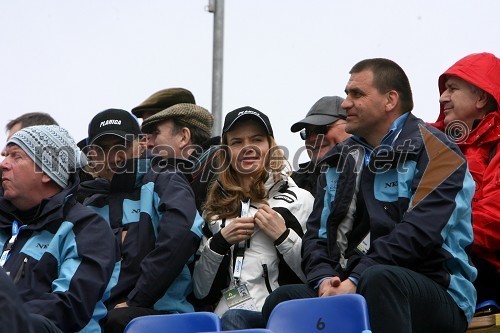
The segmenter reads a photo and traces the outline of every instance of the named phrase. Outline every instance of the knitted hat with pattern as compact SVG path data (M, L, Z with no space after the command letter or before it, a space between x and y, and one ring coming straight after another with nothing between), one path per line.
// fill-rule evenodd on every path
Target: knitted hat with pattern
M69 178L70 174L75 172L77 168L81 168L87 164L86 156L80 150L67 130L59 126L53 125L40 125L36 126L27 127L18 131L8 140L7 144L14 144L20 147L34 162L47 175L56 183L63 188L68 187Z

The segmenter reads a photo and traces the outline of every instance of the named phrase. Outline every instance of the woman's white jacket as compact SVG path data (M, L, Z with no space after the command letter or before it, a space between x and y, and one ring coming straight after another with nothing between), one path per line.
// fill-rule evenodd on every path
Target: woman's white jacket
M295 282L306 281L304 274L301 268L301 255L302 237L306 230L306 222L312 210L314 198L309 192L297 186L293 180L282 172L281 177L276 183L270 176L265 185L268 192L268 200L269 206L279 213L290 231L287 237L280 244L274 245L273 240L257 227L250 239L245 250L240 282L246 283L249 291L260 311L267 296L281 284L285 281L294 281L291 275L295 275ZM194 282L193 287L195 298L202 299L207 297L213 288L215 278L219 270L227 271L219 273L219 277L224 276L226 281L221 284L215 283L227 289L229 281L233 282L234 244L227 255L219 254L210 249L211 236L219 232L224 222L226 226L231 223L232 219L225 220L205 221L204 232L199 251L199 258L195 264L193 278ZM225 301L221 297L215 310L218 315L222 315L228 308ZM256 212L259 205L252 203L250 210L252 217ZM222 296L222 289L214 291ZM222 260L229 255L229 260Z

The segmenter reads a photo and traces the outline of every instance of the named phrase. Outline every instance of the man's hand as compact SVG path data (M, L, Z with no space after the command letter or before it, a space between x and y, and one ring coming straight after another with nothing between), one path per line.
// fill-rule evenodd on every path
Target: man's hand
M320 286L318 290L318 296L321 297L338 295L345 294L351 294L356 292L356 286L350 279L346 279L342 282L339 277L333 277L323 281Z
M349 279L345 279L340 285L337 289L338 294L351 294L356 293L357 285Z
M128 306L127 302L123 302L118 304L115 306L115 309L120 308L128 307Z
M321 283L319 288L318 289L318 297L330 296L335 295L335 290L340 286L341 282L340 278L336 276L331 278L326 279Z

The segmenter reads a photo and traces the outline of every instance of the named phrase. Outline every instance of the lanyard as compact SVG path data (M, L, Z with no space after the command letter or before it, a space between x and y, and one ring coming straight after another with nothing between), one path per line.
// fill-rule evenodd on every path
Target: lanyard
M244 257L245 250L247 246L247 241L243 241L236 244L235 255L235 259L233 275L236 285L239 285L242 269ZM240 217L246 217L250 216L250 200L246 201L247 202L241 201L242 208Z
M12 226L12 235L8 242L6 247L3 252L0 258L0 265L2 268L9 257L11 249L12 249L13 245L17 238L19 231L19 226L17 221L13 221Z
M233 275L236 285L239 285L242 269L244 257L246 246L247 241L243 241L236 244L235 255L235 259Z

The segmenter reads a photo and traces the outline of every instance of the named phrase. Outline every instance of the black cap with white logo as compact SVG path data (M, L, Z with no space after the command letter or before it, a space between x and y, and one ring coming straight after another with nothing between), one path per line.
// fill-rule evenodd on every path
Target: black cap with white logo
M99 138L105 135L114 135L129 140L136 138L141 132L139 124L137 119L134 115L127 111L119 109L107 109L97 114L91 121L88 128L88 133L87 144L92 144Z
M229 131L233 127L235 123L243 119L252 119L256 120L262 124L266 131L268 135L273 136L273 131L268 117L263 113L249 106L245 106L237 109L230 112L226 115L223 127L222 133L224 134Z

